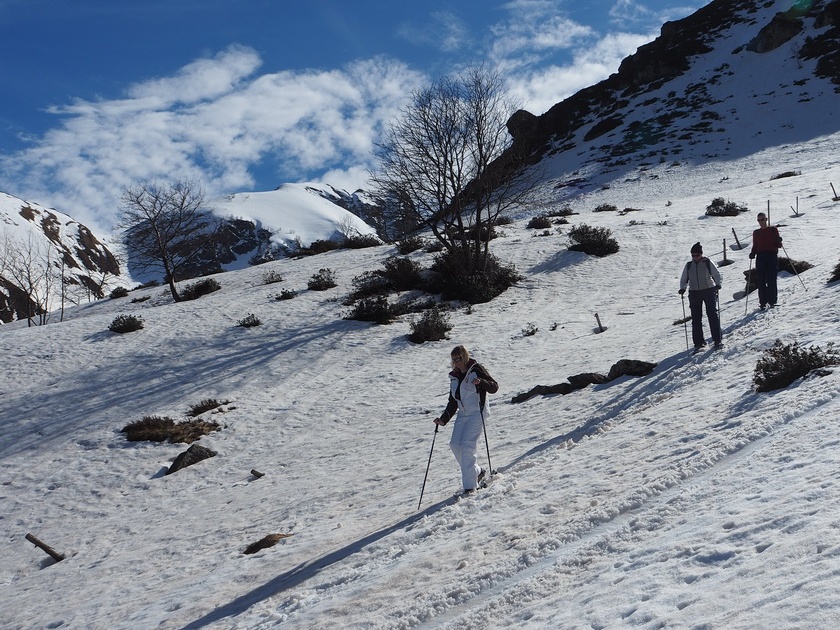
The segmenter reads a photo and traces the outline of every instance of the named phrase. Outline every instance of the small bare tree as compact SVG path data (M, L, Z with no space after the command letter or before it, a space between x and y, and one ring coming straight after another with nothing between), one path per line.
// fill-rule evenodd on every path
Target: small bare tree
M180 279L180 274L214 239L220 223L204 208L204 190L194 182L181 180L174 183L164 184L145 182L124 190L119 225L124 231L124 240L130 257L134 257L139 269L158 269L162 271L174 300L182 301L174 282Z
M25 243L5 234L3 238L3 252L1 265L5 279L20 289L25 297L28 325L32 326L37 316L37 324L44 325L49 321L49 311L54 289L54 283L61 277L58 266L59 258L52 243L47 240L40 240L30 232Z
M533 190L537 180L533 169L527 169L526 156L512 155L512 139L507 130L507 121L516 109L499 74L482 66L453 77L443 77L432 85L414 92L400 119L392 124L375 150L380 168L370 176L381 198L390 200L399 221L414 217L416 224L426 226L448 251L461 257L465 275L483 271L488 259L489 233L503 211L523 201Z

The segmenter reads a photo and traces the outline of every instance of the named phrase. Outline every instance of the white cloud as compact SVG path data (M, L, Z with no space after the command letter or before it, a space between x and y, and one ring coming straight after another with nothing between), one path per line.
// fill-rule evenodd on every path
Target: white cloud
M504 5L510 14L508 21L497 24L491 29L492 39L490 46L490 57L502 67L516 67L534 63L545 56L558 51L575 47L595 37L595 31L568 18L559 8L560 3L550 0L517 0Z
M397 31L397 36L413 44L420 46L428 46L446 52L452 52L467 47L470 41L467 27L454 13L446 11L438 11L431 14L431 22L424 24L402 24Z
M201 181L210 194L242 190L254 185L252 170L259 165L275 163L286 181L294 178L311 179L328 170L360 185L371 158L372 143L382 125L396 115L407 94L425 79L399 62L383 59L357 62L339 71L279 72L250 77L261 62L254 50L234 46L211 59L203 59L187 65L174 75L132 86L124 99L92 102L79 100L68 106L51 110L63 120L26 150L0 158L5 177L23 186L25 195L34 200L50 198L62 209L93 228L111 228L121 191L133 182L144 179L185 178Z
M630 34L613 34L605 37L588 47L582 48L575 52L573 60L569 64L541 66L527 71L520 70L510 75L509 84L515 99L522 103L524 108L537 115L542 114L555 104L574 94L578 91L601 81L617 70L622 60L629 55L634 53L638 47L650 41L650 37Z

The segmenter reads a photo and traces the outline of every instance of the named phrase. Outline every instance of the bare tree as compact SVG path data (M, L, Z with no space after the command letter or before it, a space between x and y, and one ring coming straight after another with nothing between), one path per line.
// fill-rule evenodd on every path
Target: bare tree
M42 241L29 232L26 242L19 241L4 233L2 261L3 274L5 279L23 292L28 325L32 326L36 316L38 324L43 325L49 321L49 310L53 294L55 281L60 277L58 256L51 241Z
M414 92L400 119L393 123L375 150L380 168L370 175L381 197L393 201L402 220L413 215L418 225L427 226L450 253L461 256L465 275L483 271L487 262L489 248L487 236L501 214L513 205L523 202L538 180L527 166L525 157L511 154L512 139L507 130L507 121L516 109L499 74L481 66L454 77L443 77L432 85Z
M164 184L145 182L124 190L119 224L124 230L124 240L130 257L134 257L139 269L160 269L175 301L182 301L174 282L181 279L180 274L215 238L219 223L203 206L204 190L194 182L181 180L174 183Z

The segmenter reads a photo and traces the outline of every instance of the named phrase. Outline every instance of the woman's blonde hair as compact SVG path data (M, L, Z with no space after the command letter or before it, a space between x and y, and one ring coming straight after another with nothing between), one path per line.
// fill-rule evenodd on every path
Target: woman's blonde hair
M466 347L462 345L458 345L451 352L451 357L460 356L462 363L462 365L466 365L470 359L470 354Z

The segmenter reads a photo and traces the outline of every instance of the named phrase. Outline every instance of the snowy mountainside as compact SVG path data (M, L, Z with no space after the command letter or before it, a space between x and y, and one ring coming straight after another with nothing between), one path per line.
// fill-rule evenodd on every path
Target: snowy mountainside
M618 72L602 82L575 94L538 117L520 111L508 125L518 132L514 144L531 146L529 150L542 158L538 165L566 196L594 190L609 181L663 165L705 164L745 157L775 146L799 143L835 133L840 127L840 111L835 105L840 82L840 0L797 1L781 0L767 2L716 0L687 18L663 25L661 36L623 61Z
M41 258L49 256L57 273L65 278L63 295L71 301L85 299L89 296L102 296L121 275L120 265L111 247L97 237L88 228L62 212L0 192L0 245L5 263L0 270L0 321L6 322L25 317L28 310L35 312L37 305L28 302L27 293L20 288L21 281L42 285L35 291L45 298L50 292L42 282L36 282L31 273ZM61 293L61 278L54 278L52 292ZM59 308L56 299L46 300L52 311Z
M375 229L367 224L351 210L363 210L366 204L358 195L352 195L325 185L309 183L287 183L272 191L262 192L243 192L212 200L208 204L215 214L227 218L244 219L271 233L270 241L286 250L301 246L307 247L314 241L331 239L340 242L343 237L358 235L376 235Z
M622 248L601 260L568 250L567 232L543 235L527 228L528 208L491 244L492 251L526 278L491 303L452 310L448 341L413 345L406 340L410 317L384 327L345 320L342 302L355 276L380 267L394 247L336 251L219 274L220 290L194 301L175 303L159 287L136 290L132 296L73 307L63 323L29 329L18 323L0 329L0 354L32 357L18 367L0 366L0 490L6 534L0 541L0 601L6 627L218 629L320 628L493 628L830 627L840 613L836 598L840 544L840 454L832 425L840 410L840 371L798 381L784 390L760 395L751 388L755 361L778 339L822 346L839 341L837 286L825 283L838 258L837 211L828 183L840 181L837 134L808 144L773 149L719 166L665 171L649 185L621 177L599 191L573 199L571 223L608 227ZM697 239L717 264L733 228L748 246L756 212L768 202L790 255L815 265L800 276L780 274L780 307L759 313L754 295L738 301L750 250L727 246L720 303L725 349L688 357L677 277ZM486 424L495 480L471 499L458 500L459 478L442 428L433 449L433 418L445 407L449 350L463 342L501 383ZM184 418L189 407L207 397L226 402L222 413L205 415L222 427L199 441L218 455L173 475L162 474L186 444L128 443L119 429L147 414ZM652 374L512 404L513 395L584 372L605 372L622 357L658 363ZM736 218L707 218L702 209L714 196L732 197L752 210ZM145 329L123 335L107 332L109 322L124 312L142 317ZM321 268L334 268L339 286L326 292L306 291L307 280ZM23 538L30 532L68 556L57 564ZM245 547L269 534L291 534L275 546L246 556ZM602 202L638 209L630 214L592 211ZM769 178L795 158L799 176ZM244 329L236 323L252 312L263 325ZM274 299L283 288L298 293L291 301ZM283 277L280 284L264 284L266 271ZM419 494L429 460L428 481L419 511ZM411 257L425 265L431 255L416 251ZM556 191L548 185L542 202L549 204ZM799 197L799 216L786 206Z

